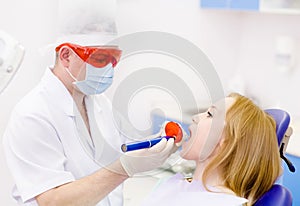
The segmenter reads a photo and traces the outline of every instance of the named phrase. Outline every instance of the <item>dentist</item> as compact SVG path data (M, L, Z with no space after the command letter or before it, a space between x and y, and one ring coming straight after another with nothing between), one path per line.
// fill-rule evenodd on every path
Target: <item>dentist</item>
M123 205L122 184L126 179L137 173L152 170L162 165L175 148L173 138L168 141L164 139L152 148L132 152L125 155L120 152L120 145L124 142L124 138L114 126L111 104L103 93L112 83L115 68L121 56L121 51L118 47L98 46L82 46L70 43L64 43L56 47L56 60L53 68L47 68L45 73L40 83L15 106L5 132L3 140L7 162L15 182L13 190L13 197L20 205L41 206L47 205L64 206L119 206Z

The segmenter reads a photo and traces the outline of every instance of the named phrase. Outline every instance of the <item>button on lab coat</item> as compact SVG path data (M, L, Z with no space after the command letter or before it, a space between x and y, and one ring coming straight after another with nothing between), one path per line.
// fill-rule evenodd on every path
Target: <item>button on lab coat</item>
M3 141L8 164L15 181L15 186L13 190L13 197L22 205L37 205L34 197L50 189L86 176L91 174L98 170L102 167L116 160L120 154L120 146L123 141L121 136L118 131L114 126L112 108L108 99L103 95L86 97L86 103L90 124L91 138L88 132L70 94L59 79L51 72L51 69L47 69L41 82L27 95L18 103L13 111L4 135ZM122 189L122 184L97 204L100 206L117 206L123 204Z

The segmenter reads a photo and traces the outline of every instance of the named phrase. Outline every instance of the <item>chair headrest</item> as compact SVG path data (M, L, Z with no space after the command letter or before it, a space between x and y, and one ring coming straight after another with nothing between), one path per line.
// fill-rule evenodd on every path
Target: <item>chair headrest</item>
M268 109L264 111L272 116L275 119L276 123L276 131L278 143L279 147L285 134L288 128L290 121L290 116L286 111L279 109Z
M288 139L292 132L291 128L289 128L290 120L290 116L286 111L279 109L268 109L264 111L272 116L276 122L276 130L278 145L279 147L280 157L284 160L288 167L291 172L295 172L295 168L294 166L284 154L285 148L286 148L288 143ZM287 139L284 139L285 135ZM289 132L290 134L286 136ZM288 128L290 129L288 132Z

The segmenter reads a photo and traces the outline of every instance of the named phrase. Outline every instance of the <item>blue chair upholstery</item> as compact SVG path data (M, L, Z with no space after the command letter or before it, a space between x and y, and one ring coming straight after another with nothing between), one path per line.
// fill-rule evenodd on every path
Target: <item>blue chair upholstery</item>
M271 189L262 196L254 205L255 206L292 206L292 197L291 193L287 188L283 186L278 184L274 184Z
M276 131L278 143L278 145L279 147L287 130L290 122L290 118L289 114L285 111L278 109L268 109L264 111L272 116L275 119L276 123Z
M266 112L274 118L276 122L276 131L280 154L281 158L285 161L291 171L294 173L295 169L291 162L284 156L284 152L288 142L288 140L286 142L285 138L289 138L292 132L291 132L287 136L287 132L289 128L290 118L289 114L285 111L278 109L269 109L264 111ZM292 195L290 191L285 187L283 185L275 184L274 184L269 191L268 191L253 205L256 206L292 206Z
M290 120L290 116L286 111L279 109L269 109L265 110L265 112L272 116L276 122L276 131L278 144L281 158L284 160L288 167L291 172L295 172L295 168L293 165L284 155L285 150L286 150L289 139L292 133L292 131L291 127L289 127Z

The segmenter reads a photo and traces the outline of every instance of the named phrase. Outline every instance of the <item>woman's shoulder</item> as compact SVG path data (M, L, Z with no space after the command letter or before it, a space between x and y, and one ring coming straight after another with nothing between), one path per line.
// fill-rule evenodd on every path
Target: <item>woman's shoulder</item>
M189 203L188 205L198 205L194 202L200 203L199 202L204 205L209 206L220 206L218 205L227 206L239 206L247 202L248 202L248 200L244 198L240 197L230 194L221 193L204 191L205 192L183 192L183 193L179 195L178 200L175 202L180 202L181 200L183 201L177 205L181 205L184 201L184 198L188 199Z
M152 205L160 206L164 205L168 205L179 206L184 205L195 206L200 204L207 206L220 206L218 205L227 206L237 206L241 205L248 200L234 195L218 192L210 192L205 189L200 181L194 181L190 182L186 180L184 176L180 174L176 174L176 175L169 177L161 182L156 188L155 190L148 198L144 203L143 206Z

